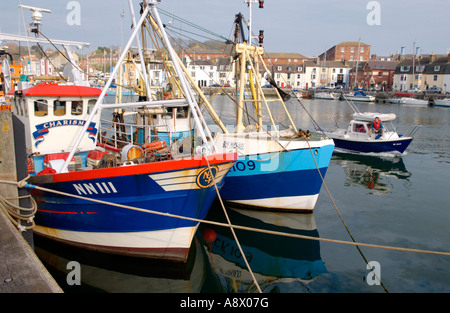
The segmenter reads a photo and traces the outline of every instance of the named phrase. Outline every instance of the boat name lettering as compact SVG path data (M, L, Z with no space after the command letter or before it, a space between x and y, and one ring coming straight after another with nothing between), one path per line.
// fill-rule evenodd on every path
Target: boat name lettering
M218 238L214 241L213 246L214 251L216 249L221 252L221 256L222 255L227 259L229 256L230 258L242 260L242 255L239 249L234 242L229 241L225 239ZM253 258L253 254L250 252L246 252L245 255L248 262L251 263Z
M239 161L234 164L231 170L232 172L235 171L244 171L248 169L249 170L254 170L256 169L256 165L254 161L250 160L245 162Z
M98 183L91 183L73 184L73 185L75 189L78 193L80 195L87 195L98 194L117 193L117 191L112 182L104 182L100 183L96 182Z
M244 145L243 143L231 142L224 141L223 144L223 148L235 149L240 150L244 150Z
M68 119L64 120L61 120L46 122L35 126L37 130L33 132L33 136L36 141L35 146L37 147L44 139L44 135L47 135L49 133L49 129L51 128L63 126L84 126L86 122L85 120ZM92 121L87 129L89 138L95 142L95 140L97 133L96 123Z

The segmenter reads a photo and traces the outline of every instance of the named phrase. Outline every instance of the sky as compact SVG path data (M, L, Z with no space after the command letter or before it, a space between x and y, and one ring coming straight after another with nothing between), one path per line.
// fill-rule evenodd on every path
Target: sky
M343 41L359 41L371 45L371 52L381 56L386 56L400 51L403 46L406 53L412 53L414 45L419 48L421 54L446 54L450 48L450 20L448 16L450 9L450 0L293 0L265 0L263 9L259 8L257 3L252 5L252 28L254 34L264 29L264 47L267 52L296 52L308 57L318 56L326 50ZM54 39L88 42L91 47L76 52L87 53L101 46L120 46L129 39L131 22L128 0L1 0L0 19L0 32L25 35L25 27L31 20L31 11L17 8L20 4L49 9L52 13L43 13L41 32L48 37ZM233 32L232 28L235 14L242 13L247 20L249 13L248 5L242 0L161 0L159 8L221 36L231 39ZM203 33L165 15L161 11L161 19L166 25L170 22L173 27L196 32L213 39L219 39L209 34ZM132 0L138 16L138 5L141 0ZM202 41L206 38L191 36Z

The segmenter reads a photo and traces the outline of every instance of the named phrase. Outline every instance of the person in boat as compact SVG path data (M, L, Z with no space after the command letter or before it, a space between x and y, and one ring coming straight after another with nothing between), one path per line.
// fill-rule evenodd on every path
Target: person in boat
M372 137L372 134L375 134L376 137L379 133L382 137L384 134L384 127L379 117L375 117L375 118L371 125L369 132L369 136Z

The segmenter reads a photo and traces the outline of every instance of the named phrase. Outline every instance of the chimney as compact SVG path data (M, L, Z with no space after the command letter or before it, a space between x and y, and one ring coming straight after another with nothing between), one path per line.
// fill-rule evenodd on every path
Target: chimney
M376 60L377 58L377 54L372 54L371 56L371 60Z
M433 51L432 54L430 58L430 63L434 63L436 58L435 55L435 54Z

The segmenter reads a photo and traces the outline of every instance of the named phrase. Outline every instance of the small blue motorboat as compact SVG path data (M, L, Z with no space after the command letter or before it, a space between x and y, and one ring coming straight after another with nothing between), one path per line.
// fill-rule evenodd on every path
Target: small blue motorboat
M392 123L396 118L395 113L380 113L368 112L362 113L358 111L352 115L353 119L349 123L348 129L338 129L324 133L335 141L335 148L353 152L374 153L390 153L403 154L413 139L415 134L421 125L414 125L407 130L406 135L398 134ZM383 126L383 130L382 134L376 134L371 131L372 121L377 117L382 121Z

